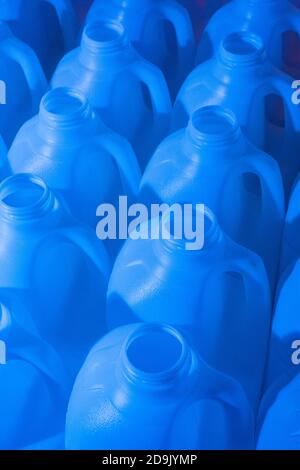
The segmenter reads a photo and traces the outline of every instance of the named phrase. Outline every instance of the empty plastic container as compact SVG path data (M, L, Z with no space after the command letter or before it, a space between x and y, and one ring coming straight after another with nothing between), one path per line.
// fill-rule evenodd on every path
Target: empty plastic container
M285 212L284 193L280 170L276 161L253 146L243 134L233 113L219 106L207 106L196 111L192 115L187 128L173 134L163 141L154 154L143 176L140 191L140 199L149 205L156 202L172 204L177 203L204 203L215 213L223 230L238 243L256 252L264 261L273 288L276 282Z
M8 147L10 145L18 130L23 123L37 112L40 100L46 89L47 85L45 77L39 62L34 52L25 44L14 37L9 29L5 24L0 22L0 66L1 70L0 91L0 133Z
M211 449L250 448L253 444L253 422L247 401L238 383L226 376L217 372L202 361L178 331L166 325L151 325L135 324L118 329L110 333L96 344L90 353L76 380L69 404L66 423L66 449L134 450Z
M233 377L241 383L253 407L257 405L260 394L268 341L270 322L270 296L268 279L261 259L255 254L236 244L223 234L213 214L206 208L204 216L204 247L187 245L189 238L172 235L171 213L165 212L160 222L165 226L166 235L161 234L155 239L130 239L126 242L117 259L110 279L107 298L107 322L110 329L139 321L168 323L184 332L205 361L213 367ZM196 213L192 213L192 220L200 234L201 219L196 220ZM191 223L186 213L185 224Z
M299 79L300 65L300 12L293 6L291 1L287 0L233 0L216 12L210 21L200 41L198 56L198 61L203 61L213 57L223 39L229 34L242 30L258 34L266 44L267 54L275 66Z
M258 441L257 450L300 450L300 431L299 418L300 400L299 396L300 378L300 373L287 384L280 390L279 390L272 403L270 403L261 427L258 437Z
M233 111L249 139L260 148L275 157L280 166L287 195L300 169L300 162L297 149L299 144L300 117L300 108L293 103L291 98L293 91L290 77L276 70L267 59L264 46L260 37L252 33L244 32L238 32L226 36L213 58L197 67L186 80L178 96L175 106L173 117L173 129L179 129L185 126L192 113L201 107L209 105L222 105Z
M81 225L70 216L59 199L40 178L29 174L18 174L4 180L0 186L0 263L2 267L0 275L0 289L3 297L8 305L17 302L31 312L33 324L42 339L48 342L60 356L72 380L91 346L105 331L104 314L106 292L110 268L110 262L102 243L90 229ZM15 314L17 322L20 314L18 310Z
M227 0L178 0L189 12L193 25L195 33L197 38L201 37L202 32L213 13L229 1Z
M140 180L140 172L136 158L130 145L125 139L106 128L100 119L90 106L86 98L79 92L65 88L57 88L47 93L41 101L39 114L23 126L19 132L9 152L9 163L13 173L33 173L43 178L49 186L63 197L74 216L79 220L89 225L95 231L97 222L96 211L98 206L103 203L117 204L119 195L128 195L130 203L134 200L138 191ZM116 254L119 244L113 242L106 244L112 255Z
M280 268L280 273L282 273L288 268L293 266L295 262L297 262L300 257L300 242L299 238L300 226L300 211L299 207L300 189L300 181L299 176L295 183L290 199L287 212L283 236L281 259Z
M5 450L11 449L18 450L26 446L32 445L37 441L48 438L64 429L64 419L68 396L67 391L68 387L64 369L59 358L51 347L30 331L32 324L30 315L22 305L14 306L18 311L19 322L16 319L15 314L8 310L4 305L0 305L0 411L1 415L0 426L0 449Z
M52 81L52 87L58 87L65 86L73 88L85 95L107 125L112 129L127 138L133 146L143 169L155 148L168 131L170 112L171 111L169 94L162 72L153 65L142 59L130 44L124 32L123 27L115 23L100 23L89 23L84 30L80 47L67 54L57 68Z
M188 13L177 1L163 0L125 0L95 0L87 17L88 22L99 20L113 20L121 23L124 27L129 38L134 46L143 57L157 66L164 72L171 94L174 99L182 83L194 65L195 51L195 42L191 20Z
M69 0L1 0L0 16L0 20L5 21L10 27L15 35L30 46L36 53L41 63L48 78L51 78L52 73L57 63L66 51L74 47L76 38L76 25L74 12Z

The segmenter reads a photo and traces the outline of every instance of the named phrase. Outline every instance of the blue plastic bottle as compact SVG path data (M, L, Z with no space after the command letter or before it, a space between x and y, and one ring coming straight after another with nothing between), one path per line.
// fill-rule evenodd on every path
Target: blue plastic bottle
M145 58L157 66L164 72L171 94L174 99L182 83L194 65L195 51L195 43L192 25L188 12L176 1L164 0L110 0L96 0L93 4L87 18L89 22L106 19L117 21L123 24L130 39L139 53Z
M64 419L67 402L67 380L60 359L48 344L44 343L37 335L32 333L32 319L23 307L17 309L20 323L16 320L15 315L1 304L0 312L0 449L5 450L22 448L29 445L33 446L35 442L47 438L60 432L64 429Z
M253 423L248 403L242 390L237 382L211 368L202 361L179 332L169 326L158 324L135 324L125 326L110 333L96 344L90 353L76 380L69 404L66 423L66 448L74 450L89 449L147 450L198 449L244 449L253 446Z
M280 268L280 272L283 273L287 269L292 267L297 262L300 257L300 242L299 238L300 228L300 210L299 206L300 190L300 180L299 175L296 181L291 195L287 212L283 237L281 259Z
M300 302L299 293L300 271L300 259L298 258L295 262L290 264L281 276L279 283L271 333L270 348L265 386L267 388L278 380L289 375L300 374L300 361L298 358L300 355L300 337L299 314Z
M176 132L163 141L154 154L144 174L141 185L140 198L149 205L154 202L179 203L205 203L215 214L223 230L238 243L256 252L264 260L272 287L276 281L285 211L283 184L279 168L275 160L253 146L244 136L234 115L229 111L219 106L208 106L194 112L186 129Z
M69 373L70 381L77 372L91 345L105 332L104 317L105 299L110 267L108 257L102 243L90 229L81 225L70 216L59 199L40 178L29 174L18 174L4 180L0 186L0 263L2 267L0 273L0 294L8 306L17 302L27 308L31 313L35 327L42 339L49 342L61 357ZM17 320L22 313L15 312Z
M76 25L74 12L69 0L1 0L0 16L0 20L5 21L10 27L15 35L30 46L36 53L41 63L48 78L51 78L52 73L57 63L65 52L74 47L76 36Z
M59 65L54 75L52 82L53 87L67 86L78 90L86 95L92 105L99 113L103 120L109 127L125 137L131 142L139 159L141 166L144 167L158 144L167 133L171 108L169 95L166 83L160 70L153 65L142 59L129 43L122 26L114 23L100 23L90 23L85 27L80 47L67 54Z
M208 21L214 12L229 1L227 0L178 0L189 12L191 17L195 33L197 38L201 37L203 30L207 24Z
M277 296L272 327L268 364L265 387L267 388L288 375L293 376L300 372L300 368L297 357L297 348L300 348L300 340L299 313L300 303L299 292L300 272L299 215L300 182L298 177L298 181L294 188L289 204L285 225L283 237L280 270L280 274L277 291Z
M176 102L173 117L173 129L179 129L185 126L192 113L201 107L209 105L222 105L233 111L249 139L260 148L273 156L279 162L287 194L300 169L300 161L298 155L300 120L300 108L292 103L292 96L293 92L291 79L273 67L266 57L264 45L259 37L251 33L245 32L238 32L225 37L214 58L198 66L188 77L179 94Z
M47 85L44 74L35 53L25 44L14 37L9 29L5 24L0 22L0 67L1 71L0 78L0 133L8 146L10 145L20 126L36 112L41 98L46 89Z
M300 424L299 420L300 398L299 394L300 380L300 376L299 372L297 376L280 390L272 403L269 404L269 408L266 412L258 438L257 450L300 450Z
M79 220L89 225L95 230L97 221L96 214L97 207L102 203L116 204L119 195L128 195L130 203L136 196L140 181L140 172L136 158L130 144L123 138L107 129L100 119L92 109L85 97L78 92L67 88L57 88L47 93L41 102L39 114L24 125L18 134L9 152L9 164L14 173L32 173L42 177L48 185L63 197L74 216ZM115 255L119 244L111 243L106 246Z
M169 232L170 236L157 239L130 239L126 242L117 259L110 280L107 299L107 323L111 329L118 326L139 321L168 323L184 332L205 361L213 367L237 379L242 385L251 403L255 407L260 396L270 323L270 296L268 279L262 262L257 255L236 244L222 233L212 213L206 209L204 221L204 248L187 247L185 238L177 239ZM165 225L165 214L162 219Z
M209 23L200 41L198 53L198 61L206 60L212 57L216 52L222 40L231 33L241 30L247 31L258 34L262 38L266 45L268 56L275 66L299 78L300 66L299 48L300 42L300 12L293 6L291 1L287 0L234 0L217 11Z
M0 134L0 181L2 181L9 173L9 169L7 157L7 148L3 139Z

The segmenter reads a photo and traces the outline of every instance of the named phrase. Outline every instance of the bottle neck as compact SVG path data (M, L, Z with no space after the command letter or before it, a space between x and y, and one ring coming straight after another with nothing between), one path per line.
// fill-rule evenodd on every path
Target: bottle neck
M41 178L28 174L16 174L4 180L0 186L0 217L4 220L15 222L22 222L40 219L52 211L55 202L55 198L53 194Z
M40 128L46 132L47 140L55 136L56 140L59 136L67 136L76 133L76 140L80 137L78 130L84 128L91 120L93 116L93 111L87 99L77 91L67 88L55 88L47 93L43 98L40 105L39 116L39 120Z
M80 59L87 67L94 68L98 67L104 64L114 64L119 65L123 63L127 56L128 50L130 50L130 44L124 28L121 24L114 22L108 22L100 21L87 24L83 32L80 50Z
M122 360L121 365L121 369L124 376L131 384L141 387L146 391L157 392L162 391L184 381L187 377L189 373L191 365L192 355L189 347L179 332L170 326L158 324L142 324L128 337L123 347L121 354Z

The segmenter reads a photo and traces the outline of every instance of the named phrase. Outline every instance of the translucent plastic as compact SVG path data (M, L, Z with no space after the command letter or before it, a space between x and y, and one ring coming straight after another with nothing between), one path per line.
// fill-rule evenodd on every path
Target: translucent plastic
M80 47L65 56L57 68L52 81L52 87L66 86L78 90L86 96L108 126L128 139L134 147L142 168L144 167L157 145L166 134L168 130L171 107L167 86L162 73L158 68L142 59L129 43L125 35L123 27L115 23L90 23L84 30Z
M91 108L85 97L71 89L63 88L57 88L47 93L41 102L39 114L23 126L19 132L9 152L9 163L13 172L18 173L30 172L43 177L47 184L64 198L70 210L77 219L90 226L95 231L97 222L96 213L97 207L102 203L116 204L119 195L127 195L130 203L136 197L140 180L140 172L136 158L130 144L123 138L106 128L100 119ZM111 254L115 256L119 246L118 241L106 244Z
M187 12L177 1L172 0L95 0L87 17L87 22L106 19L120 21L124 26L127 34L140 54L145 58L157 66L164 72L172 97L175 98L180 86L193 66L195 54L195 44L191 20Z
M275 69L267 59L262 39L253 33L243 32L237 32L225 37L213 58L200 65L190 74L179 93L175 106L173 117L173 129L179 129L185 126L192 113L201 107L209 105L223 105L235 113L239 123L242 127L251 141L260 148L273 156L278 162L280 166L286 191L288 193L300 169L300 162L298 155L300 120L300 108L291 102L293 92L291 78Z
M203 249L188 251L184 240L178 240L170 234L170 239L127 240L115 263L109 285L107 299L107 324L111 328L139 321L168 323L184 332L207 363L213 367L233 377L241 383L254 408L259 400L267 348L270 323L270 298L268 280L263 264L258 256L233 242L222 233L212 213L208 210L204 219L205 241Z
M93 2L93 0L71 0L79 25L81 25L84 21L89 8Z
M13 36L9 29L4 23L0 23L0 66L1 70L0 93L0 133L4 140L6 145L10 145L18 130L23 123L37 112L40 100L43 94L46 90L47 85L45 77L39 62L34 52L25 44Z
M300 450L299 427L299 420L300 398L299 394L300 380L300 373L290 381L290 382L278 390L272 401L267 409L258 438L258 450Z
M269 387L278 380L287 375L295 375L300 372L299 367L293 360L293 356L297 349L300 349L300 335L299 316L298 314L300 306L299 292L300 272L300 260L298 259L294 264L290 265L284 273L279 283L271 332L270 349L267 372L265 383L265 388Z
M283 183L279 168L275 160L253 146L243 135L235 117L230 111L218 106L208 106L194 112L186 129L173 134L162 142L154 154L143 176L140 191L140 199L149 205L156 202L177 203L204 203L214 211L223 230L238 243L256 252L263 260L267 269L271 285L274 289L276 281L285 211Z
M14 314L3 305L0 306L0 412L1 416L0 425L0 450L19 449L33 444L37 441L55 434L64 429L64 419L68 394L68 385L63 366L55 351L36 334L30 313L20 304L15 303L13 308Z
M9 168L7 158L7 148L0 134L0 181L2 181L9 173Z
M13 309L17 323L22 317L24 308L31 312L32 322L40 336L52 346L61 358L71 383L91 345L105 331L104 316L105 299L110 267L110 262L101 241L97 239L93 231L81 225L69 215L58 198L39 177L28 174L18 174L4 180L0 186L0 263L2 267L0 274L0 290L6 304Z
M201 37L202 32L213 13L230 0L178 0L189 12L193 25L195 33L197 38Z
M135 324L118 329L110 333L96 344L87 358L76 380L69 404L66 425L66 449L139 450L204 449L208 448L221 449L245 449L253 446L253 422L248 403L242 390L237 382L211 368L200 359L182 336L174 329L165 325L149 325Z
M0 16L0 20L5 21L11 28L14 34L20 39L29 45L36 53L45 71L47 78L51 78L52 73L57 63L65 52L74 47L76 36L76 27L74 11L69 0L1 0Z
M284 231L283 238L280 271L282 273L287 269L292 267L297 262L300 257L300 242L299 238L300 224L300 210L299 206L300 190L300 181L299 177L298 177L292 192L287 212Z
M293 6L291 1L287 0L234 0L218 10L210 21L200 41L198 56L198 61L203 61L214 56L222 40L229 34L241 30L258 34L262 39L266 45L267 53L273 64L280 69L294 76L298 79L300 71L300 12Z

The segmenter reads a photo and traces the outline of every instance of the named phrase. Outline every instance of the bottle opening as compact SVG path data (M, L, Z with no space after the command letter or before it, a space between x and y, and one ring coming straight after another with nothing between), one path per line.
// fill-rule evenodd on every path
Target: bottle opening
M223 59L227 62L235 64L235 63L244 64L252 64L260 62L264 55L265 50L263 41L260 37L254 34L246 32L238 32L229 35L223 40L221 48L221 55Z
M175 211L167 212L162 216L163 236L164 244L167 249L188 252L199 252L215 242L219 237L221 232L215 216L209 208L202 204L195 206L189 204L177 205L180 212Z
M170 327L161 325L153 325L144 325L135 332L126 345L127 370L130 372L131 376L146 382L148 381L153 382L167 381L172 379L178 375L186 361L187 350L183 339L179 333L174 329Z
M207 106L196 111L192 114L188 128L190 136L191 136L194 143L202 145L213 144L220 144L231 143L239 137L240 133L240 129L236 118L232 112L219 106Z
M87 47L90 51L95 52L100 51L98 50L112 52L120 50L127 42L124 27L120 24L115 22L111 22L97 21L98 22L88 23L84 30L82 40L82 44Z
M0 186L0 212L7 217L12 218L23 219L42 216L48 209L52 200L52 194L42 179L29 174L18 174L10 177L3 181Z
M40 107L40 114L44 120L46 120L48 124L52 125L69 126L76 125L89 116L91 110L88 102L86 98L78 92L69 88L65 88L57 88L50 91L43 97Z

